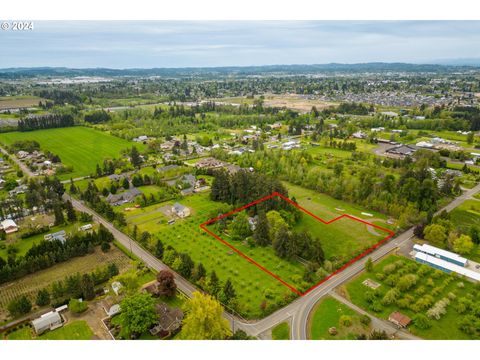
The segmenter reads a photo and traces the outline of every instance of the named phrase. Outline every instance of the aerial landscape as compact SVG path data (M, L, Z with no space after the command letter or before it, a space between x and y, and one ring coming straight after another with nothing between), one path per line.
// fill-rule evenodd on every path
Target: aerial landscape
M136 65L99 61L95 64L75 62L63 65L40 58L30 63L0 61L0 340L480 340L480 63L399 59L402 61L362 58L355 61L284 61L306 65L249 65L240 57L222 65L199 56L199 66L147 63L148 54ZM478 58L479 22L471 22L471 26ZM34 25L48 35L49 22ZM178 25L158 23L159 28ZM212 32L221 31L216 22Z

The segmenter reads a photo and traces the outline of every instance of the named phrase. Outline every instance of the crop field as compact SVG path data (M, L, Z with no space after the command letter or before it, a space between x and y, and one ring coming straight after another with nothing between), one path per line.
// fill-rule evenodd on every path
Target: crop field
M10 301L23 295L33 298L39 290L49 286L55 282L63 279L67 276L77 273L88 273L99 267L105 266L111 263L116 263L121 273L131 267L131 260L116 247L112 247L109 252L103 253L100 249L96 249L95 253L80 257L74 258L41 271L26 276L14 281L0 285L0 320L3 318L2 313Z
M445 340L458 339L479 339L474 334L469 335L459 329L459 322L467 313L461 310L462 306L459 301L468 299L478 306L478 288L472 283L454 275L445 273L400 256L391 255L375 265L372 272L364 272L339 289L353 303L379 317L385 319L394 311L399 311L413 319L416 314L425 314L437 301L447 298L451 300L446 309L446 313L440 316L438 320L434 318L429 319L431 327L425 328L419 328L414 323L408 327L411 333L426 339L441 339ZM409 289L400 289L394 301L385 301L385 294L391 289L398 286L400 277L410 274L416 275L416 281ZM370 279L381 285L374 293L373 303L366 294L374 292L361 282Z
M40 145L42 150L47 150L60 156L62 164L74 167L71 173L61 175L59 178L64 179L74 178L89 175L95 172L97 164L102 164L105 158L119 157L122 150L128 149L135 145L139 150L143 150L144 144L134 143L108 134L108 133L85 127L70 127L26 132L16 132L4 133L0 135L0 142L9 145L18 140L36 140Z
M368 334L369 330L369 326L361 323L360 320L361 315L347 306L332 297L327 297L316 305L309 319L309 338L315 340L354 340L358 334ZM341 322L341 317L348 317L351 321L350 325ZM335 335L331 335L328 330L332 327L336 327L338 333Z

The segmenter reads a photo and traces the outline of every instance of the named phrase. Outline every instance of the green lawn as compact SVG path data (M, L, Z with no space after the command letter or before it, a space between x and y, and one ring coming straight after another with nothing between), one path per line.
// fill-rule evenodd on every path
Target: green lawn
M40 336L39 339L44 340L89 340L93 337L93 332L85 321L74 321L66 325L61 328L46 333Z
M279 324L272 329L272 339L275 340L289 340L290 338L290 328L288 323L284 322Z
M93 337L93 333L91 329L85 321L73 321L62 327L53 331L49 331L39 336L35 335L32 328L28 326L26 326L11 333L5 338L8 340L89 340Z
M16 141L29 139L39 141L42 150L47 150L60 156L62 163L65 165L73 166L73 172L59 176L62 179L74 178L89 175L95 172L96 164L103 164L103 159L107 158L120 157L121 151L130 148L134 145L140 150L145 149L143 144L135 143L110 135L105 132L95 130L90 128L77 126L75 127L42 130L27 132L13 132L0 134L0 142L4 144L9 145Z
M480 298L479 287L469 281L461 279L452 274L447 274L403 257L391 255L375 265L371 273L362 273L342 288L353 303L379 317L385 319L394 311L399 311L412 318L418 313L426 314L427 310L436 302L453 294L454 298L448 306L445 314L439 320L431 319L431 327L427 329L420 329L413 324L408 327L413 334L426 339L441 339L445 340L456 339L478 339L478 335L469 335L459 329L459 322L468 312L458 313L459 299L463 298L470 299L477 307ZM418 276L416 284L408 290L401 291L400 295L392 304L381 303L385 293L398 283L398 279L405 274L414 274ZM371 279L381 285L375 292L377 296L373 303L367 299L367 293L373 290L361 283L367 279ZM432 303L421 309L414 307L418 300L424 300L428 296L432 296ZM386 265L396 264L393 271L387 274ZM407 306L402 302L407 302Z
M335 299L330 297L326 297L315 306L309 322L309 338L315 340L354 340L358 334L368 334L369 330L369 326L361 323L360 320L361 315ZM350 326L346 326L340 323L341 316L349 316L352 322ZM331 335L328 330L332 327L335 327L338 332L336 335Z

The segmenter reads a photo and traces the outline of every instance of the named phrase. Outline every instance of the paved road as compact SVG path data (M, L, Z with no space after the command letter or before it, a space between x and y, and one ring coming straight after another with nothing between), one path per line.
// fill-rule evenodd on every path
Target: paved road
M23 172L25 174L30 177L34 176L33 172L22 162L13 154L9 154L3 147L0 147L0 152L10 157L19 167Z

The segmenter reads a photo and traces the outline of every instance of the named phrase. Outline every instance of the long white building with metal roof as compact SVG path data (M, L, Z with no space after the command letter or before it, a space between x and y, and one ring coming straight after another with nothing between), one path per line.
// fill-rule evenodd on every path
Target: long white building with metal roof
M454 264L464 267L466 267L468 263L468 259L465 258L455 253L448 251L426 244L421 245L415 244L413 248L415 251L427 254Z
M432 267L448 273L454 272L458 274L466 277L472 280L480 281L480 272L476 272L467 268L460 266L448 261L443 260L437 257L418 251L415 255L415 260L421 263L426 264Z

